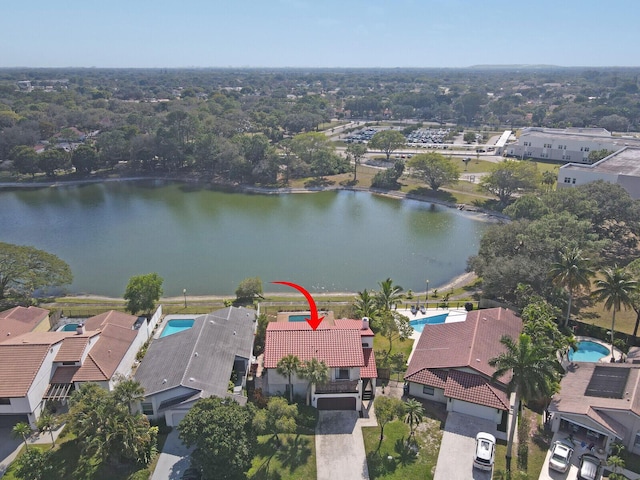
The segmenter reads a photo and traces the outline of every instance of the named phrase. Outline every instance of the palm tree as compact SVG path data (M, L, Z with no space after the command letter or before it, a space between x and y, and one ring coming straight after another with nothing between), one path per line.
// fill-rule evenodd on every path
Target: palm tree
M638 329L640 325L640 288L632 293L631 297L632 301L632 306L636 314L636 320L633 333L634 339L637 335ZM640 259L636 259L627 265L624 269L630 274L632 278L637 280L640 279Z
M402 286L394 285L392 278L388 278L380 283L379 281L380 291L376 295L377 302L380 308L389 311L391 310L391 306L400 302L403 296L402 292L403 290Z
M27 451L29 450L29 445L28 447L27 439L32 432L32 430L29 424L25 422L18 422L12 429L12 435L16 438L22 437Z
M366 289L361 292L358 292L354 305L356 315L361 318L363 317L374 318L378 314L378 310L375 297Z
M53 433L56 425L54 417L49 411L44 411L41 415L37 422L37 426L40 432L44 432L48 431L50 433L53 447L55 447L55 439Z
M289 403L293 403L292 374L297 373L299 370L301 365L300 361L298 357L294 355L288 355L283 357L278 361L276 371L281 375L288 377Z
M612 359L614 353L613 349L614 343L615 316L617 311L624 307L633 307L633 294L637 292L640 286L638 282L632 279L631 274L622 268L615 265L604 269L603 274L604 278L596 280L595 285L597 289L593 291L593 295L597 301L604 301L604 306L606 310L613 310L611 330Z
M564 323L565 328L568 325L574 293L583 287L587 289L591 286L590 278L595 274L588 266L589 259L582 257L582 253L580 249L576 248L562 250L559 255L558 261L552 264L550 270L550 275L553 279L553 283L567 289L568 295L568 299L567 314Z
M489 360L489 366L497 368L492 377L494 381L498 380L506 374L511 374L511 378L507 384L507 393L514 393L514 417L511 423L508 439L506 456L508 466L512 455L513 442L520 402L522 399L526 401L551 395L557 387L557 363L554 353L546 347L534 344L529 336L525 334L521 334L517 343L511 337L503 336L499 342L506 347L506 351Z
M132 402L140 401L144 399L144 389L138 381L122 377L116 385L113 391L113 397L116 402L121 403L128 406L129 413L133 414L131 406Z
M406 401L404 405L405 412L406 414L405 423L409 424L410 428L410 437L413 437L415 433L415 430L422 421L424 416L424 411L423 407L421 403L415 399L411 398Z
M310 402L311 386L323 383L329 380L329 369L325 363L313 357L311 360L305 361L299 371L300 376L308 381L309 383L307 390L307 406Z

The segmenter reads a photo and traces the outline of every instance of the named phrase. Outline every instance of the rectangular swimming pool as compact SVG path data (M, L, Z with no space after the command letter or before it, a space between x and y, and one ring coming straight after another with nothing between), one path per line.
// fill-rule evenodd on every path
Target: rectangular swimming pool
M445 323L446 319L448 315L448 312L440 315L428 317L412 320L410 320L410 324L416 332L422 332L425 325L434 324L440 324Z
M169 320L165 326L159 338L161 338L192 328L195 320L193 319L175 319L173 320Z
M310 318L310 314L306 314L302 315L289 315L288 320L290 322L305 322L307 318Z

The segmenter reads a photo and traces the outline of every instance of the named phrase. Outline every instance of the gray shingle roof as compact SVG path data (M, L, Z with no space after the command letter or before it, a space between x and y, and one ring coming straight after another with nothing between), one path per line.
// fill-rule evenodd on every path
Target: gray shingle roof
M255 325L255 311L244 308L229 307L196 318L192 328L153 341L149 347L146 354L137 371L135 377L144 388L147 396L181 386L208 392L217 396L225 396L236 356L247 359L251 358Z

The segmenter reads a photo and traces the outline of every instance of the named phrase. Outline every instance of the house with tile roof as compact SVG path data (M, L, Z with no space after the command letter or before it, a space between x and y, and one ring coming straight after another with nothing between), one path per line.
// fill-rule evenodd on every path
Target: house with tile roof
M548 409L550 415L552 431L565 433L567 437L571 436L574 441L587 446L591 444L599 450L608 452L612 442L621 442L631 453L640 454L640 365L629 363L572 362L561 382L559 392L553 397Z
M0 344L0 424L11 426L18 422L27 422L34 426L46 404L55 408L65 405L67 399L80 384L93 381L110 390L114 387L120 376L130 375L136 354L148 338L147 328L142 328L145 321L135 316L119 312L108 312L89 319L74 332L29 332L7 338Z
M168 426L174 426L178 424L197 400L211 396L222 397L230 397L242 404L247 402L242 393L251 359L256 325L256 311L246 308L229 307L195 318L191 328L156 339L150 345L145 356L135 374L135 378L145 389L145 397L140 407L145 414L154 419L164 417ZM234 381L234 391L229 391L229 381Z
M322 361L329 367L330 375L329 381L324 384L311 386L311 405L319 409L344 410L361 410L363 397L371 398L375 390L377 371L373 346L373 333L369 327L369 322L366 316L363 320L341 319L328 318L316 330L312 330L307 322L280 321L267 324L264 354L264 379L267 393L271 395L284 395L288 387L288 379L277 372L277 363L286 355L295 355L302 362L315 358ZM308 382L294 375L292 379L294 395L306 396Z
M522 320L513 312L502 307L468 312L465 321L429 325L425 327L411 357L405 378L409 388L408 393L412 396L446 404L448 411L458 412L490 420L499 425L506 425L511 404L511 399L505 389L510 378L504 377L497 381L492 380L495 369L489 365L489 360L504 352L506 348L499 342L504 334L516 340L522 331Z
M25 333L33 331L48 331L51 326L49 320L50 319L48 310L33 306L26 307L18 306L11 309L0 312L0 343Z

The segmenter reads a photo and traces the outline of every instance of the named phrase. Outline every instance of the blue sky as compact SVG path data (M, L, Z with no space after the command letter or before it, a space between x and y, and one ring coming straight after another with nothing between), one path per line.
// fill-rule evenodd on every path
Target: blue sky
M536 0L529 2L498 0L264 0L102 0L66 1L37 0L19 1L1 0L0 5L0 67L373 67L463 67L481 64L548 64L566 66L639 66L640 29L637 24L640 14L640 5L637 0Z

